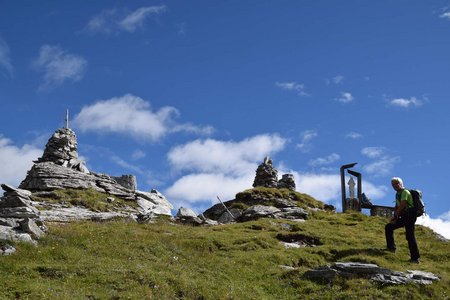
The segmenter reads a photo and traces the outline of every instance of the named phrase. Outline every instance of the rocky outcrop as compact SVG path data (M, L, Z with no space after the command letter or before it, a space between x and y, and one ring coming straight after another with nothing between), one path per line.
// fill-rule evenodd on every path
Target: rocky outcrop
M220 223L244 222L263 218L286 219L297 221L308 219L308 212L304 209L300 207L293 201L284 198L267 196L267 198L259 196L253 196L248 193L245 197L241 197L228 201L223 204L219 203L206 210L203 214L206 218L218 221Z
M101 192L107 193L125 199L131 200L135 198L133 191L126 188L119 184L108 175L92 173L85 173L50 162L43 162L34 164L24 181L23 180L18 188L29 190L34 192L39 191L49 191L57 189L87 189L91 188Z
M355 262L336 262L336 263L308 271L304 273L304 277L309 279L321 281L329 281L333 279L337 276L348 278L367 278L375 282L383 284L405 284L409 283L424 284L430 284L434 281L440 281L439 277L431 273L416 270L404 272L393 271L385 268L380 267L374 264L370 264Z
M101 221L119 217L132 219L136 221L140 218L148 220L160 215L170 215L173 207L167 199L157 191L145 192L137 190L136 177L132 175L124 175L117 177L90 172L78 157L77 139L74 131L69 128L57 129L46 145L43 155L39 158L28 172L26 177L17 189L7 185L1 185L5 192L4 196L0 198L0 240L11 240L32 241L41 237L45 234L46 228L41 221L69 222L75 220L94 220ZM115 197L135 202L138 207L134 204L108 212L95 212L83 207L69 205L55 201L46 201L41 198L49 198L57 201L60 196L53 191L61 189L92 189L110 195L106 200L110 203L115 202ZM35 196L43 202L33 202L30 196ZM36 210L35 205L39 205L40 211Z
M43 225L40 219L40 212L33 205L30 196L31 196L31 192L21 189L16 189L11 186L2 183L1 187L5 191L3 197L0 198L0 240L8 240L32 242L34 239L38 239L44 236L46 228ZM39 227L37 223L41 225Z

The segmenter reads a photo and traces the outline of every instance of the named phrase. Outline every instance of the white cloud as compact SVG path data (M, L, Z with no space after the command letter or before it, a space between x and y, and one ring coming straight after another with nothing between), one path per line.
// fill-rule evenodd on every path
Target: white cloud
M138 27L142 26L145 20L149 15L154 14L159 14L165 11L166 10L166 6L162 5L160 6L159 6L142 7L129 14L122 19L118 24L120 28L129 32L134 32Z
M4 183L16 186L26 177L26 172L33 166L33 160L35 160L42 155L43 151L31 145L26 144L21 147L14 145L11 140L5 138L0 135L0 183Z
M300 96L311 96L305 91L305 87L304 84L302 84L295 82L275 82L276 86L284 90L291 91L295 91Z
M450 239L450 211L448 211L448 212L442 215L435 219L434 219L427 215L418 218L416 224L421 225L428 227L437 233L441 235L447 239Z
M203 140L196 140L187 144L175 147L168 152L168 159L170 163L175 169L180 170L196 171L208 173L213 172L236 175L246 174L250 170L256 170L257 162L262 160L265 156L271 155L283 149L286 143L285 139L275 134L267 134L263 135L258 135L238 142L230 141L220 141L211 139Z
M386 148L384 147L366 147L361 150L361 152L362 154L372 159L381 157L386 151Z
M372 175L377 176L386 176L392 173L392 168L393 170L394 165L400 161L400 157L393 157L385 156L372 163L365 165L363 168L366 172Z
M147 18L151 16L160 14L166 11L166 5L162 5L160 6L155 6L141 7L130 13L125 13L116 9L103 10L102 12L90 19L84 30L89 33L107 33L105 34L120 32L120 31L135 32L139 28L143 26Z
M347 138L356 139L362 138L363 136L362 134L355 132L351 132L347 134L346 135L345 137Z
M415 97L411 97L410 99L401 98L397 98L390 100L388 100L388 104L391 106L399 107L403 108L416 107L423 105L424 101L416 98Z
M187 207L194 207L200 202L206 203L207 207L202 207L202 209L208 208L217 202L216 197L218 196L224 201L233 199L236 193L252 187L254 176L254 170L243 176L231 176L227 174L217 173L195 173L184 176L177 180L172 186L165 190L164 194L174 203L174 207L180 206Z
M307 130L301 133L301 141L297 146L301 151L305 153L310 151L312 147L312 143L311 142L314 138L318 136L318 133L314 130Z
M2 39L0 37L0 68L3 68L11 75L13 71L13 68L10 57L10 52L8 44Z
M442 14L441 13L440 18L444 18L450 20L450 12L446 12Z
M310 161L309 160L309 165L313 166L314 167L332 164L340 159L340 157L338 154L334 153L333 153L329 155L329 156L321 158L317 158Z
M91 33L111 33L117 26L116 18L117 10L115 9L112 9L108 10L104 10L99 14L95 16L89 21L84 30Z
M40 89L44 89L58 86L64 83L64 81L69 80L75 82L80 80L83 76L87 67L87 62L83 57L73 54L67 53L58 46L43 45L40 49L39 57L33 62L33 66L39 71L44 72L44 82L40 87Z
M343 82L344 78L344 76L340 75L338 75L334 77L333 78L332 80L334 84L339 84Z
M127 94L121 97L115 97L108 100L102 100L88 106L83 107L79 114L76 115L73 122L74 126L83 131L89 131L126 134L131 136L138 140L145 141L149 140L154 141L158 140L170 133L183 131L186 132L193 132L199 134L209 134L214 130L209 126L201 127L190 124L178 124L173 119L180 114L177 109L169 106L163 107L157 111L151 111L150 103L145 101L141 98L130 94Z
M351 93L347 92L341 92L341 94L340 98L337 98L336 100L343 103L348 103L353 101L354 99L354 98Z
M173 168L178 171L184 171L189 173L175 181L173 185L166 189L165 193L175 205L192 208L202 203L208 207L217 202L216 196L220 196L224 201L234 198L235 194L252 186L256 168L265 156L271 155L283 150L287 141L276 134L264 134L248 138L241 141L221 141L209 139L205 140L196 140L187 144L175 147L168 153L168 159Z

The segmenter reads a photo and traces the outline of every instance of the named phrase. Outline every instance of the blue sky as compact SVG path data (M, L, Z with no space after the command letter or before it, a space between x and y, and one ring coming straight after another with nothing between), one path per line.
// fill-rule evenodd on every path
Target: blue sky
M140 190L158 189L176 206L191 207L199 213L214 203L217 194L223 199L232 199L235 193L251 187L257 165L269 154L280 173L291 172L296 176L297 190L340 207L339 166L358 161L354 170L363 173L363 191L378 205L394 205L390 177L401 176L407 186L423 190L429 216L422 221L450 236L450 205L446 198L450 145L446 133L449 129L450 21L450 1L239 1L91 1L87 4L71 1L1 1L0 5L0 181L16 185L23 179L33 160L40 155L47 140L56 128L64 126L65 108L70 110L70 127L77 132L80 154L92 171L114 175L136 174Z

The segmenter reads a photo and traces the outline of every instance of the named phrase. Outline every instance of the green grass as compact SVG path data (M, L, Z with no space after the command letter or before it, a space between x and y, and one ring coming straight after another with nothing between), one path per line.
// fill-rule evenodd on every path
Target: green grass
M97 191L93 189L87 189L83 190L77 189L61 189L59 190L53 190L53 197L42 197L32 196L33 200L41 202L65 204L71 206L82 206L97 212L103 212L121 210L127 207L137 208L137 205L135 201L129 201L113 196L115 200L111 203L107 201L107 198L112 196Z
M412 265L408 263L409 254L403 228L395 232L398 250L395 254L384 251L384 226L387 219L353 213L347 214L337 214L326 212L313 212L309 220L302 223L281 220L267 219L244 223L207 227L193 227L173 224L165 220L145 225L120 221L98 223L92 222L79 222L67 224L47 224L50 233L38 243L37 247L25 244L16 244L17 251L14 255L0 257L0 299L216 299L450 299L450 256L448 243L439 241L431 230L417 225L417 237L422 257L421 265ZM401 286L382 286L363 279L337 279L330 283L317 283L302 277L304 271L336 261L357 261L377 264L384 267L400 271L416 269L432 272L442 277L441 281L428 286L411 285ZM311 237L318 241L318 246L286 250L276 237L289 237L290 235Z
M287 199L292 201L302 208L324 208L323 202L319 201L308 195L287 189L280 189L261 187L257 187L250 189L246 190L237 194L235 202L240 203L238 202L242 201L248 204L253 202L256 204L273 205L276 198L281 199ZM261 199L267 199L265 203L261 203Z

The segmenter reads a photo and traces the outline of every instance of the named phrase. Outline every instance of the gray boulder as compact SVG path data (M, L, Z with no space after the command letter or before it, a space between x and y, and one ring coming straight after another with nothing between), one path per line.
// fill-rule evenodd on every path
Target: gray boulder
M24 232L28 233L35 239L39 239L45 235L45 232L42 230L40 228L32 219L26 218L25 219L19 222L21 228Z

